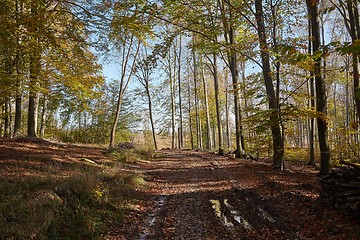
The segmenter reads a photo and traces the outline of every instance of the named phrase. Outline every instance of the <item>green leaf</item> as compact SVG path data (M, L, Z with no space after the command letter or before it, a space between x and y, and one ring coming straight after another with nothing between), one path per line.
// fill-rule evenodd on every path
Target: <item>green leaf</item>
M354 42L349 45L342 48L341 51L342 52L348 54L354 53L356 54L360 54L360 40L355 40Z

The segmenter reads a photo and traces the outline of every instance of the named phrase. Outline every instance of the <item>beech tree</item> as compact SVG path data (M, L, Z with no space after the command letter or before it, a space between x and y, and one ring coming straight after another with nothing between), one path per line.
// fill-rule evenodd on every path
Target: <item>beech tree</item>
M281 133L280 124L279 102L277 100L273 84L271 67L270 62L269 50L266 38L265 26L264 21L264 15L262 3L262 0L255 0L255 14L261 54L263 75L265 84L270 113L270 122L272 134L273 142L273 162L274 166L278 168L283 169L283 162L284 148L283 137Z
M318 131L319 139L320 151L321 165L320 174L325 175L330 172L330 151L328 143L328 132L327 126L328 124L326 119L327 113L326 103L327 105L325 83L322 78L321 69L321 57L319 56L320 52L320 32L318 14L318 0L308 0L306 2L311 25L312 40L314 61L314 76L316 88L316 109L319 115L317 118Z
M150 60L148 52L146 45L141 48L140 54L142 58L138 60L137 69L137 70L135 74L138 80L144 88L146 96L147 96L148 103L148 107L152 136L155 150L157 150L158 149L157 145L155 128L153 116L153 106L152 102L150 85L151 79L150 79L153 72L154 67L155 63Z

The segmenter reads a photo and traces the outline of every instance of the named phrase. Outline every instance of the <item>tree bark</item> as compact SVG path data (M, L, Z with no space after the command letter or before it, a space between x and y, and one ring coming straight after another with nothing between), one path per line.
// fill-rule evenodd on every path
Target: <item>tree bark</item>
M28 111L27 132L27 136L36 138L37 136L37 130L38 108L38 89L37 91L38 80L40 73L40 53L35 52L30 58L30 77L29 102Z
M176 145L175 140L175 120L175 93L174 80L173 78L171 66L169 67L170 75L170 85L171 103L171 119L172 143L172 148L174 149Z
M229 60L233 86L234 94L234 104L235 120L235 124L236 146L236 150L235 155L239 158L243 157L243 155L241 145L241 139L240 116L240 106L239 102L238 75L237 58L236 53L234 49L235 39L235 34L234 30L232 26L230 26L229 29L229 33L230 53Z
M182 38L180 34L179 40L178 53L177 57L178 63L177 65L178 69L177 75L178 81L178 92L179 110L179 134L179 147L180 149L184 147L183 130L183 122L182 105L181 86L181 57L182 51L181 53L182 47Z
M219 84L218 75L217 62L217 58L216 54L213 54L213 76L214 80L215 96L216 112L216 116L218 132L218 154L220 155L224 155L223 138L222 130L221 117L220 109L219 92ZM227 131L228 133L228 128Z
M317 117L318 132L320 149L321 161L320 175L325 175L329 174L330 170L330 151L328 143L328 138L327 119L326 121L327 113L327 104L325 83L322 77L321 72L321 60L320 56L315 58L314 72L315 76L316 96L316 111L321 115ZM318 0L313 1L311 0L306 0L308 11L308 13L311 23L312 40L313 50L314 54L320 50L320 30L318 16Z
M20 136L21 127L22 109L22 96L20 78L21 73L22 75L21 67L22 63L22 59L20 54L19 45L20 43L19 36L17 36L17 43L16 43L18 48L17 50L15 62L16 80L15 86L16 86L15 107L14 131L14 137L16 137ZM16 22L20 21L19 20L18 17L19 19L20 8L18 0L16 0L15 4L16 12L15 10L16 18Z
M41 53L39 40L37 34L38 29L39 31L37 24L39 23L34 23L30 29L30 33L34 35L34 38L32 44L33 50L29 58L30 79L29 84L29 99L28 108L27 131L27 135L30 137L37 137L37 129L38 107L38 84L40 75L41 67L41 62L40 64L41 57ZM39 15L38 10L39 6L37 2L32 2L31 11L31 17L36 20L38 19Z
M279 108L279 103L277 102L272 79L272 74L270 65L269 52L268 45L266 39L266 35L264 21L264 16L263 11L262 0L255 0L255 8L256 10L255 15L258 29L257 29L259 40L261 54L263 75L265 84L270 113L270 120L271 128L273 143L273 164L275 168L283 169L284 165L283 157L284 153L284 145L281 132L280 125L280 119L278 110Z
M15 111L14 128L14 137L16 137L20 136L21 127L22 109L22 99L21 94L17 93L15 100Z
M197 147L199 149L201 149L201 144L200 127L201 127L200 122L199 115L198 102L197 83L197 66L195 50L193 50L193 61L194 73L193 71L194 77L194 91L195 105L196 129Z
M47 93L44 93L43 96L43 103L41 115L40 132L40 137L43 138L45 134L46 124L47 110L48 102L48 98Z
M192 108L191 103L191 98L190 83L190 79L188 79L188 109L189 121L189 125L190 141L191 149L194 149L194 140L192 124L192 117L191 114L192 116L191 106Z
M208 99L208 95L207 84L205 78L203 68L202 70L202 77L204 96L204 102L205 106L206 122L207 140L207 148L208 150L212 150L212 142L210 118L209 108Z
M152 107L152 103L149 89L149 85L147 82L146 94L147 92L148 101L149 115L152 131L152 133L154 145L155 150L157 150L158 149L156 137L155 127L153 118Z
M314 132L315 124L314 117L310 116L309 123L309 160L308 164L311 165L315 165L315 158L314 137ZM315 99L314 78L314 73L312 70L308 73L310 74L309 81L309 94L310 96L309 107L313 112L315 109ZM311 26L311 22L309 18L308 23L308 32L309 36L308 45L308 54L311 55L312 53L312 39Z
M10 129L10 114L9 103L10 99L9 97L5 97L3 105L4 127L4 132L3 137L8 138L9 138L11 134Z
M356 0L346 0L347 9L348 13L348 17L349 25L350 25L349 32L353 42L359 39L360 39L360 33L359 18L358 7L357 9L358 4ZM359 57L357 53L353 53L352 63L353 71L354 93L354 98L356 106L357 112L357 121L360 121L360 101L359 70Z

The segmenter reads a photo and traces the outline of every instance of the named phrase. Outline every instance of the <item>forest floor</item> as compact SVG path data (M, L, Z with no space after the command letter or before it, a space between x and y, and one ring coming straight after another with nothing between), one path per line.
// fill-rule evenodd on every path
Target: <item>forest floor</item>
M102 220L112 227L99 235L101 239L238 239L360 239L360 223L356 220L343 215L326 204L319 197L320 186L316 168L299 161L287 161L284 171L275 170L267 159L256 160L234 159L230 157L222 157L208 152L188 150L159 150L152 159L118 164L116 172L112 170L113 166L111 157L103 153L104 149L81 146L51 143L44 141L14 140L0 139L0 186L2 193L0 197L0 239L45 239L54 234L58 237L68 230L72 232L69 238L90 239L97 234L79 236L86 228L90 231L100 229ZM87 197L83 203L88 205L83 208L73 205L74 198L65 194L64 190L72 189L76 196ZM73 222L63 222L57 218L64 210L75 214L82 213L81 217L72 216ZM127 206L126 214L121 213L120 217L111 215L111 211L119 211L117 202L123 201L121 207ZM105 192L98 188L105 184L120 185L115 188L111 185ZM95 188L95 200L84 191ZM79 171L86 171L86 178L79 179ZM107 192L112 192L109 198L100 199ZM99 179L89 177L92 174L97 174ZM94 215L95 210L101 210L100 215ZM93 212L88 210L95 207L94 203L98 204ZM106 207L109 211L102 211L100 207ZM134 184L136 179L140 179L140 184ZM14 205L21 206L14 211ZM141 179L145 179L145 188L143 184ZM130 177L136 175L142 178Z
M263 160L254 160L234 159L200 151L162 150L157 158L150 161L137 164L138 169L142 171L149 188L142 192L142 197L133 208L118 228L114 229L109 239L360 239L360 224L355 220L341 214L324 203L319 197L320 188L317 174L318 170L314 167L308 166L303 162L286 162L286 171L281 171L274 169L269 161Z

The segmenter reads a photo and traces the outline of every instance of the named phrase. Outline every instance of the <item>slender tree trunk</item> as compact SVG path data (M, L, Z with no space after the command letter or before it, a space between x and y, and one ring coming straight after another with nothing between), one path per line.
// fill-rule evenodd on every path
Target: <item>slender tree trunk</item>
M16 137L20 136L21 125L22 111L22 99L21 94L17 93L15 100L15 111L14 128L14 137Z
M179 39L179 43L178 50L179 48L177 60L178 60L178 70L177 74L178 82L178 92L179 110L180 125L179 128L179 147L180 149L184 147L183 130L183 122L182 105L181 86L181 62L182 40L182 36L180 35Z
M360 121L360 96L359 77L358 54L353 53L352 56L352 63L353 73L354 91L354 98L357 112L357 116L356 121Z
M176 145L175 141L176 141L175 137L176 139L175 120L175 91L174 80L171 73L170 80L170 85L171 103L171 122L172 140L172 148L174 149ZM171 67L170 69L169 68L170 72L172 71Z
M327 115L326 96L326 92L325 83L322 77L321 72L321 58L319 59L318 57L314 59L315 61L314 72L315 76L316 94L316 110L321 116L317 117L318 132L320 149L321 159L321 164L320 175L327 175L330 171L330 151L328 143L328 133L326 117ZM318 0L313 1L307 0L308 15L309 15L311 23L313 52L316 53L320 48L320 30L318 18Z
M16 80L15 86L16 86L15 107L14 131L14 137L16 137L20 136L21 127L22 109L22 94L21 89L20 76L22 73L21 69L22 61L19 50L17 50L15 62ZM18 0L16 0L15 6L16 8L16 12L15 10L16 16L16 22L19 22L18 17L20 8ZM19 49L19 38L17 35L17 46Z
M216 110L216 114L218 133L218 154L220 155L224 155L223 139L222 128L221 120L220 105L219 94L220 96L219 89L219 82L218 75L217 62L217 58L216 54L213 54L213 65L212 63L213 69L214 84L215 92L215 98ZM227 126L227 134L229 134L228 131L229 133L228 124Z
M133 35L131 38L128 46L126 46L126 42L124 42L123 47L122 57L122 61L121 66L122 64L120 83L118 97L116 106L116 110L114 120L112 126L109 145L112 149L114 147L117 125L119 120L122 104L123 98L133 73L134 73L134 69L136 61L136 59L138 55L140 47L140 42L138 43L137 44L135 52L133 56L131 67L129 74L126 79L126 73L128 65L128 63L130 60L131 51L134 43L135 38Z
M204 73L202 68L202 77L204 96L205 111L206 117L206 122L207 140L207 148L208 150L212 150L212 141L210 119L209 107L208 100L207 84L205 78Z
M122 104L123 96L122 92L122 88L120 86L120 88L117 101L115 116L112 127L110 138L110 142L109 146L112 148L114 147L115 143L116 130L120 115L121 108Z
M193 58L194 76L194 91L195 105L196 129L197 147L199 149L201 148L201 144L200 127L201 129L199 115L198 102L197 83L197 66L195 50L193 50Z
M11 134L10 129L10 112L9 103L10 99L9 97L5 97L4 102L3 108L4 124L4 136L5 138L9 138Z
M242 150L246 153L245 142L243 127L242 114L241 108L242 109L241 99L239 99L239 109L240 109L239 113L240 131L240 141ZM245 77L246 63L245 61L241 61L240 65L241 67L241 77L243 80L244 85L245 83ZM244 98L245 108L247 104L246 102L246 98ZM244 88L244 95L245 93L245 86ZM239 84L240 86L240 82L239 80ZM239 92L240 94L240 91Z
M359 13L358 10L358 2L355 0L346 0L347 9L348 13L348 17L347 21L349 22L349 26L348 29L353 42L360 39ZM357 116L356 121L360 121L360 101L359 70L359 56L357 53L353 53L352 63L353 71L354 93L354 98L357 112Z
M263 9L262 4L262 0L255 0L255 5L256 11L255 15L257 23L258 29L257 28L258 34L261 54L263 75L266 89L267 97L269 105L269 110L271 111L270 120L273 142L273 164L275 168L283 169L284 165L283 157L284 153L284 144L281 132L280 125L280 121L278 109L279 109L278 102L277 103L272 78L272 74L270 64L269 52L268 45L266 39L266 35L264 21Z
M153 139L155 151L156 150L158 149L156 138L155 126L154 124L152 110L152 103L149 89L149 85L147 81L147 86L146 91L148 99L149 116L151 125Z
M235 155L239 158L243 157L242 152L241 143L241 139L240 116L240 106L239 102L238 75L237 58L236 53L234 49L235 39L235 34L232 26L230 26L229 31L229 40L231 48L230 51L230 55L229 60L233 86L234 94L234 102L235 120L235 124L236 146L236 150Z
M203 149L203 135L202 128L203 130L202 126L202 122L200 117L198 114L199 122L199 149Z
M346 83L346 107L345 124L346 128L349 128L350 119L350 115L349 111L350 107L349 94L349 66L348 59L346 59L345 65Z
M238 83L238 79L237 58L235 49L235 33L233 27L232 11L231 8L227 10L229 15L227 19L226 12L226 8L223 2L219 0L218 3L220 8L224 30L224 37L227 44L229 48L227 53L228 57L229 68L231 72L232 80L233 84L234 96L235 131L236 141L236 149L235 154L238 158L242 157L241 140L241 131L239 119L240 115L239 102Z
M276 2L274 6L272 0L271 1L272 23L272 31L273 45L275 56L275 71L276 85L276 89L275 94L276 98L275 100L277 104L277 112L281 130L282 135L281 137L283 149L285 146L284 142L285 140L285 129L282 123L281 117L280 94L280 75L281 63L279 57L278 47L277 34L277 27L276 16L278 16Z
M40 132L40 137L43 138L45 134L46 122L47 112L48 98L47 93L44 93L43 96L43 103L41 115Z
M144 46L143 57L142 61L138 62L137 71L135 74L138 80L145 90L146 96L148 100L148 106L149 116L151 127L152 137L155 150L159 149L158 148L157 145L155 127L153 117L152 104L150 88L150 77L153 66L151 62L147 61L149 56L147 52L147 48L148 47ZM171 70L170 66L169 69Z
M231 148L231 139L230 126L229 109L230 106L229 101L229 96L227 88L226 89L225 101L226 107L226 136L227 150L228 152Z
M309 123L310 123L309 136L309 160L308 164L311 165L315 165L315 158L314 137L314 130L315 126L314 117L310 116ZM310 106L310 108L313 112L315 109L315 99L314 78L314 73L312 69L310 72L309 82L309 86L310 102L309 100ZM309 18L308 23L308 32L309 36L308 45L308 54L312 55L312 39L311 26L311 22Z
M189 125L190 139L191 149L194 149L194 139L193 135L192 120L191 102L191 98L190 83L190 79L188 79L188 109L189 121Z

